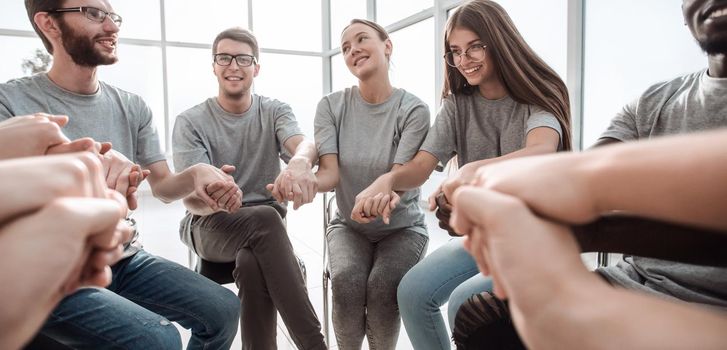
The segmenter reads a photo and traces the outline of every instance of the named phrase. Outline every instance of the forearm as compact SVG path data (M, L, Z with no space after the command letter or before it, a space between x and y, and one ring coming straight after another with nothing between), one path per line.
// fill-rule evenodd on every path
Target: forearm
M608 286L604 283L587 283L570 290L566 293L553 294L551 302L535 313L523 313L522 320L516 321L527 345L533 348L546 349L580 348L589 349L607 349L620 348L643 349L722 349L727 342L727 335L724 331L727 326L727 315L698 306L676 301L669 301L650 296Z
M622 210L642 216L723 230L727 230L727 200L727 186L723 185L727 173L727 137L725 132L712 132L704 134L669 138L635 144L625 144L587 152L590 187L594 189L595 202L599 212L603 213L615 210Z
M318 183L318 193L328 192L334 190L338 184L339 178L338 173L333 171L319 168L315 175Z
M289 163L296 162L304 162L311 169L318 159L318 152L314 143L304 140L298 144L292 157Z
M150 183L152 190L154 196L164 202L169 203L188 196L193 193L195 189L194 184L194 175L197 170L198 165L194 165L178 173L174 174L170 173L159 180L155 181L150 180Z
M0 236L0 266L4 266L0 273L0 283L13 288L0 288L0 300L3 304L0 316L0 326L10 338L1 337L0 348L17 348L37 331L50 313L64 296L62 292L62 284L74 266L75 260L80 253L82 241L76 241L70 237L58 239L34 231L30 234L38 234L37 239L28 239L28 231L19 234L8 233ZM22 266L22 273L12 270L11 266Z
M430 153L423 151L419 151L413 159L406 163L397 167L393 167L391 171L379 177L376 181L385 181L392 190L399 192L405 192L420 187L429 177L436 167L439 161Z
M699 265L716 266L727 266L727 257L724 253L727 249L727 233L648 219L618 215L598 218L595 222L573 227L573 232L583 252L607 252L627 254L661 259Z

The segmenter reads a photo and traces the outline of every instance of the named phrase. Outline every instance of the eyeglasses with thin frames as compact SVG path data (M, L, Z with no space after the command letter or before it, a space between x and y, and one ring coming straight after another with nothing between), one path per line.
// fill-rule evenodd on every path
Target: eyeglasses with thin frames
M227 66L232 65L233 57L239 67L246 67L250 66L256 62L256 58L254 56L246 54L233 55L224 53L219 53L213 55L215 63L221 66Z
M96 7L82 6L83 7L62 8L52 9L45 12L50 14L67 13L71 13L80 12L85 14L85 17L94 22L103 23L108 16L116 25L116 26L120 27L123 21L121 16L115 13L105 11Z
M446 63L450 66L455 68L461 64L462 57L466 55L468 59L474 62L480 62L484 60L487 45L482 44L474 44L468 48L463 52L457 52L453 51L447 52L444 56Z

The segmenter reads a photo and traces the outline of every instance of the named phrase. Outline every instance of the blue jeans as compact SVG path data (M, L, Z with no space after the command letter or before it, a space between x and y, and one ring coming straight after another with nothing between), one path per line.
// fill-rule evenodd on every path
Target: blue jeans
M462 238L454 238L425 258L405 275L398 287L397 295L401 316L407 333L414 348L418 350L427 349L451 349L450 333L447 329L440 311L440 307L449 300L448 311L449 325L453 327L455 314L469 296L488 290L492 288L491 280L480 274L474 260L464 249Z
M107 289L91 288L83 289L65 298L51 314L40 332L72 348L87 349L182 349L181 338L176 328L170 321L176 322L193 333L186 349L228 349L236 336L239 316L239 300L231 291L180 265L142 251L112 266L113 278L112 282Z

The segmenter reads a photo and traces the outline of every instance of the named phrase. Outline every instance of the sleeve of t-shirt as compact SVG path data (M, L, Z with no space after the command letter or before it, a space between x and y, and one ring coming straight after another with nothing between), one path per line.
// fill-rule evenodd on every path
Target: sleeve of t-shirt
M607 138L611 138L623 141L630 141L638 139L638 132L636 122L636 113L639 100L638 98L625 106L623 108L611 121L609 126L604 133L602 133L599 139Z
M428 152L438 159L441 164L446 164L456 153L455 112L456 114L455 104L450 98L443 99L442 105L437 115L434 123L430 129L420 150Z
M199 134L199 130L196 130L190 121L183 114L177 117L173 131L172 138L173 160L176 173L182 171L193 165L200 163L212 164L207 150Z
M276 136L281 144L282 146L290 137L303 134L299 127L296 119L291 108L287 103L279 102L278 106L274 109L275 113L274 119Z
M14 116L14 114L10 111L9 104L8 100L9 98L5 92L6 91L0 90L0 121L6 120Z
M142 166L146 166L159 161L165 160L165 156L161 151L158 134L153 122L151 109L138 97L138 110L140 120L138 133L136 153L137 162Z
M560 142L559 144L562 145L562 134L563 136L562 128L556 117L551 113L537 107L531 107L532 112L528 118L526 125L525 136L534 129L542 127L546 127L552 129L558 133Z
M394 164L403 164L411 160L419 149L428 133L430 116L428 106L422 102L419 102L407 112L401 133L401 137L398 145L394 160Z
M318 148L319 157L328 154L338 154L338 150L337 129L334 115L331 109L329 99L328 97L324 97L318 104L314 121L314 130L316 147Z

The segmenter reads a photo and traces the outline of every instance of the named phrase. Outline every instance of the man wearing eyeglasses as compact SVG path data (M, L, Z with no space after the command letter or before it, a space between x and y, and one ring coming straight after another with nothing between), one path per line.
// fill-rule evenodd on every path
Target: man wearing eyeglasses
M286 200L292 200L295 209L312 200L317 191L317 182L311 170L317 158L316 145L304 139L290 106L280 101L252 93L253 81L260 71L258 43L253 34L243 28L231 28L220 33L214 41L211 64L219 85L218 94L179 115L176 120L173 135L175 169L183 169L201 163L214 165L233 164L238 169L233 176L243 193L243 207L234 213L211 210L193 197L184 200L189 212L182 222L182 240L203 259L218 262L235 262L234 279L240 290L242 343L244 349L276 349L276 315L279 311L297 347L301 349L325 349L320 325L308 297L305 285L283 221ZM281 173L280 158L289 161L287 166Z
M216 209L220 207L231 212L239 209L241 194L230 176L231 166L219 168L202 164L175 174L171 173L160 148L150 109L140 97L97 80L97 66L114 64L118 59L116 50L122 17L114 13L108 0L26 0L25 5L34 28L55 60L49 72L14 80L0 86L0 120L20 115L43 112L70 116L63 132L71 138L90 137L101 142L110 142L114 149L105 153L102 158L108 186L125 195L130 208L136 208L135 191L146 175L154 195L166 203L192 195L201 198L207 206ZM228 349L236 335L239 316L239 300L230 291L184 267L145 252L135 236L125 247L123 257L112 267L113 279L107 289L82 289L65 297L49 317L41 331L43 335L73 348L178 349L182 347L180 335L171 320L193 331L187 349ZM207 188L227 188L232 191L223 201L214 193L208 195Z

